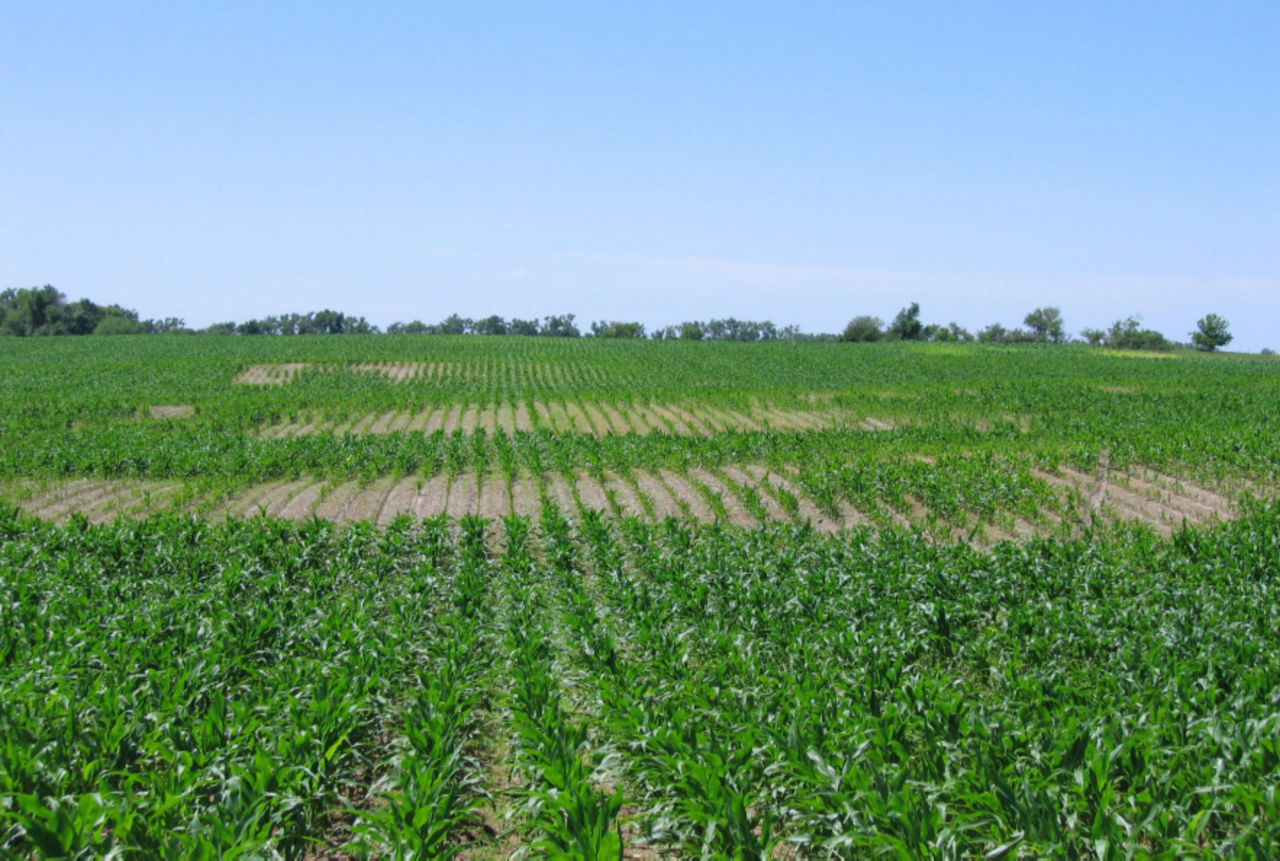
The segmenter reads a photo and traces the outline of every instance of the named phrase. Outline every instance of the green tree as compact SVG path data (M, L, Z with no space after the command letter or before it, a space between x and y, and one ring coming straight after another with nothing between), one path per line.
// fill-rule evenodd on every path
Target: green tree
M1106 334L1104 342L1107 347L1117 349L1146 350L1166 351L1172 349L1172 345L1162 333L1154 330L1141 328L1138 317L1132 316L1123 320L1116 320Z
M1104 342L1107 336L1107 331L1095 328L1086 328L1080 333L1090 346L1101 346Z
M920 320L920 307L914 301L911 305L900 310L889 327L888 334L890 338L901 340L921 340L923 333L923 325Z
M614 321L594 321L590 327L592 336L599 338L640 339L645 338L645 328L643 324L638 322Z
M700 323L695 321L681 323L679 327L679 338L685 340L702 340L705 334L705 330Z
M1197 321L1197 330L1190 333L1194 346L1201 351L1211 352L1229 343L1234 338L1229 331L1229 325L1226 319L1216 314L1211 313Z
M986 343L1001 343L1007 338L1008 330L999 323L994 323L979 331L977 338L979 342Z
M849 322L842 333L841 340L852 342L872 342L880 340L885 334L882 330L883 321L876 317L868 315L862 315L854 318Z
M143 334L147 331L142 323L124 316L116 315L108 315L103 317L93 330L93 335L116 335Z
M1060 310L1056 307L1047 306L1033 310L1024 318L1024 324L1031 330L1034 340L1047 342L1060 343L1065 339L1065 328Z

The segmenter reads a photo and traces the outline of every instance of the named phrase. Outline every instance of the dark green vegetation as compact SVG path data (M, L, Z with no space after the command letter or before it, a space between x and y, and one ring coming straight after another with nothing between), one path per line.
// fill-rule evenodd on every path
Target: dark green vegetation
M96 857L115 847L149 857L211 858L227 847L299 857L315 845L344 845L350 854L419 851L427 858L517 840L558 857L616 857L622 840L699 855L757 857L785 844L819 856L963 857L1010 847L1010 855L1101 857L1136 855L1272 857L1277 850L1279 752L1280 511L1266 506L1215 530L1159 541L1142 532L1104 543L1040 540L983 553L898 532L825 537L784 525L752 531L588 518L507 521L497 541L480 520L395 521L387 530L266 520L215 525L181 516L93 527L78 518L60 527L3 513L0 552L6 597L0 634L0 833L8 854ZM495 808L511 811L514 837L497 838Z
M70 500L40 520L0 503L0 855L16 857L448 857L618 857L623 848L693 857L1274 857L1280 850L1280 605L1280 510L1270 501L1280 465L1280 364L1265 358L1179 354L1161 358L1068 346L771 343L385 336L199 339L176 337L12 340L0 343L0 485L19 504L72 487L145 487L127 518L90 523ZM418 499L463 488L474 499L499 486L515 513L495 518L390 516L343 525L316 517L324 503L287 506L300 521L192 516L251 488L415 487ZM1182 481L1181 509L1144 495ZM682 506L661 511L656 479Z

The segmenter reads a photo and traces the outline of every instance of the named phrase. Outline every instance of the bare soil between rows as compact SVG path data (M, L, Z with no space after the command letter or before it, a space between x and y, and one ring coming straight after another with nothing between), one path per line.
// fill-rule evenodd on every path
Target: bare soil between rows
M1014 512L986 522L940 523L920 501L909 497L903 507L880 506L876 511L863 511L843 499L825 510L807 493L796 472L749 463L688 472L636 470L625 476L612 472L505 476L501 473L384 477L365 484L304 478L243 487L219 499L200 498L179 482L78 479L47 483L24 482L4 488L4 495L31 515L59 522L78 514L96 523L168 512L188 512L210 518L266 516L298 521L314 517L339 522L371 521L385 525L398 517L477 516L498 520L512 514L538 519L549 505L572 517L592 508L607 515L659 521L669 518L746 527L781 521L807 525L827 534L865 526L923 526L938 534L979 541L1020 540L1044 534L1080 535L1099 523L1138 522L1165 536L1184 526L1198 527L1234 518L1238 507L1227 494L1172 476L1143 469L1092 475L1070 467L1034 473L1057 494L1060 505L1032 515Z

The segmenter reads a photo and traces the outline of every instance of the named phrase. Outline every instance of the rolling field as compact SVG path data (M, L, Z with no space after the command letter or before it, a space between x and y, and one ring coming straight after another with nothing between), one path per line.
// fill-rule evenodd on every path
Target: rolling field
M511 857L1252 857L1280 853L1280 507L1280 362L1259 357L1121 354L1083 348L908 344L703 343L420 336L153 338L5 339L0 355L0 853L15 857Z

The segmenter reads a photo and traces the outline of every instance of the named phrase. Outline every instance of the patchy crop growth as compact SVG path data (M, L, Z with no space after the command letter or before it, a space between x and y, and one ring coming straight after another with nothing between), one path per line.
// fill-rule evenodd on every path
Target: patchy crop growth
M650 857L1272 857L1279 854L1280 718L1280 513L1275 504L1280 366L1260 359L1179 354L1158 362L1086 349L969 345L626 342L353 335L342 339L142 338L8 341L0 350L0 628L0 855L7 857Z

